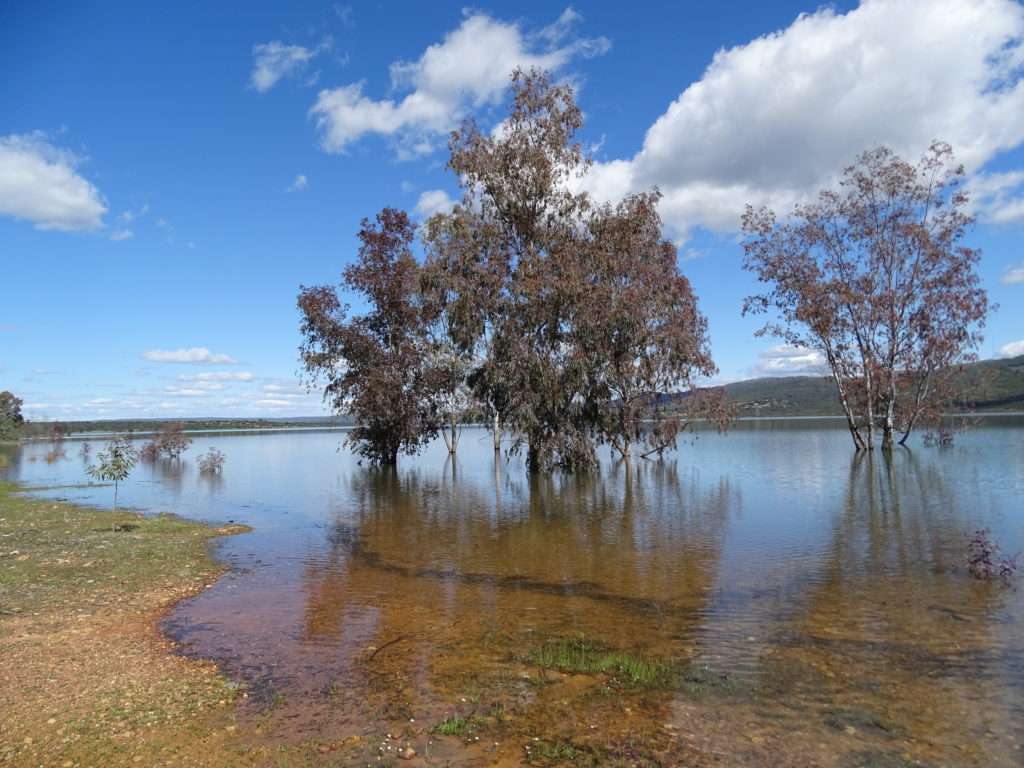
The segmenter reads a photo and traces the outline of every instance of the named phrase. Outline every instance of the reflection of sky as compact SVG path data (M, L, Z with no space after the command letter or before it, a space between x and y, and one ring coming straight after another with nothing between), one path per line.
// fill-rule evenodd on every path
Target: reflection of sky
M693 518L705 515L713 499L723 508L725 530L717 532L724 580L747 581L769 564L798 563L830 546L833 528L851 494L850 449L845 431L812 422L745 423L725 437L706 432L680 446L674 459L663 464L639 461L632 467L607 462L597 478L547 477L531 482L518 458L495 465L485 432L468 429L454 467L440 444L433 445L422 457L403 459L399 472L399 493L414 493L425 515L470 536L465 524L486 522L492 531L537 516L576 515L575 529L581 536L625 543L636 553L659 550L703 529ZM118 494L123 505L217 522L232 520L253 525L256 534L227 543L229 554L257 553L262 557L317 548L328 522L353 521L380 504L364 480L373 474L338 447L342 436L334 431L197 437L182 464L140 464ZM978 428L968 433L950 450L924 449L896 453L893 471L901 513L912 520L940 517L968 529L990 525L1008 550L1015 551L1024 544L1018 510L1011 505L1024 494L1024 429ZM77 441L68 441L64 458L47 464L45 443L28 444L11 454L4 476L31 485L79 484L88 481ZM223 477L199 476L196 458L214 444L228 455ZM45 493L91 504L109 505L108 488L72 488ZM608 512L630 512L628 527ZM878 488L880 504L892 506L895 500Z
M949 654L940 684L973 689L981 679L1005 681L1006 686L984 686L984 696L1011 702L1022 690L1019 626L1024 614L1024 591L977 595L963 575L966 540L972 530L988 526L1007 552L1024 545L1019 503L1024 487L1024 430L991 423L961 436L955 447L854 455L842 424L808 421L743 423L726 436L703 431L664 462L604 462L600 472L587 476L527 475L520 459L495 461L488 434L469 428L454 461L437 442L421 457L402 460L397 474L363 468L340 445L338 432L197 436L184 462L141 464L120 492L121 504L217 522L247 522L254 533L225 539L218 551L236 567L215 586L174 610L167 626L189 651L225 662L234 675L315 694L332 680L343 679L358 712L363 654L403 635L402 662L426 697L431 670L473 652L484 627L498 624L507 631L581 633L619 645L645 644L661 654L684 653L743 677L799 672L789 685L805 684L806 660L899 687L930 673L901 649ZM87 480L77 442L67 441L64 458L47 463L48 444L8 448L7 477L31 485L77 484ZM111 488L57 488L44 494L102 506L111 503ZM196 459L212 445L228 455L222 477L208 478L197 473ZM976 655L958 658L960 643Z

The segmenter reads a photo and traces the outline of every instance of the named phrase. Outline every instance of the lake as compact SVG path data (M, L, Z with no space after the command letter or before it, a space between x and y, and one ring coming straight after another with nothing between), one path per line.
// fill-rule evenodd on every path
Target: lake
M221 541L217 553L233 570L204 593L179 605L163 623L184 654L214 659L247 689L240 716L270 743L317 738L355 765L389 760L397 735L414 742L420 755L408 764L535 765L1018 766L1024 763L1024 602L1021 589L973 580L965 570L968 538L982 527L1010 554L1024 549L1024 417L992 417L959 437L953 448L923 448L856 456L840 421L744 421L728 434L699 433L662 461L613 462L606 456L593 476L529 476L519 458L494 457L488 432L467 428L456 460L438 443L390 473L357 464L336 430L198 436L182 462L140 465L120 491L121 504L216 522L246 522L254 532ZM78 442L69 440L63 457L47 462L48 443L8 447L0 477L50 489L36 493L89 504L110 505L111 488L67 487L87 482ZM222 477L200 476L196 459L212 445L228 455Z

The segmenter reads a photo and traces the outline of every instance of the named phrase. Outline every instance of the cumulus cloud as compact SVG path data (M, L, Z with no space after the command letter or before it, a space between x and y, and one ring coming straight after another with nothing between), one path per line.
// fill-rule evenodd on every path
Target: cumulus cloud
M1024 355L1024 340L1019 340L1003 345L1000 349L1000 356L1007 358Z
M38 133L0 137L0 213L31 222L39 229L72 231L93 230L101 227L107 207L103 197L97 188L77 172L81 159L69 150L58 148L47 141L43 134Z
M827 370L824 356L818 351L790 345L778 345L759 353L758 360L752 370L754 376L778 376L811 375L824 374Z
M510 75L516 67L537 67L553 71L559 71L574 58L601 55L610 48L607 38L565 40L580 16L573 12L538 34L527 34L515 23L501 21L479 12L470 12L457 29L447 34L442 42L432 45L415 61L396 61L389 67L392 89L407 92L401 99L374 99L364 94L365 82L359 82L321 91L309 114L316 118L322 146L327 152L338 153L365 135L375 134L397 138L401 156L424 154L433 150L438 135L452 129L469 110L499 103L508 86Z
M287 45L279 41L257 44L253 48L253 69L250 76L250 85L260 93L266 93L284 78L300 74L316 56L332 47L333 42L329 36L319 45L313 48L296 45Z
M181 348L174 350L150 349L143 352L143 358L150 362L161 363L209 364L233 364L238 362L227 354L215 353L204 347L194 347L192 348Z
M968 192L972 206L983 221L998 224L1006 224L1024 222L1024 171L1011 171L1013 172L977 174L968 185Z
M422 219L427 219L436 214L450 212L454 205L454 202L445 191L438 189L424 191L419 197L415 207L415 211Z
M1024 284L1024 263L1019 265L1007 268L1004 272L1000 279L1000 282L1006 285L1011 285Z
M125 228L127 229L122 229L116 230L110 235L110 239L114 241L121 241L131 239L135 236L133 230Z
M766 204L783 211L828 183L863 150L882 143L909 159L916 159L934 138L950 142L970 173L997 154L1024 142L1024 44L1024 6L1014 0L866 0L856 9L842 15L829 8L801 15L788 28L716 53L700 80L689 85L647 131L641 149L630 159L597 164L581 185L606 201L623 193L658 186L664 195L661 213L680 236L697 225L723 231L735 230L745 203ZM1000 207L999 217L1021 216L1020 207Z
M302 174L298 174L290 185L286 188L286 192L295 192L304 190L308 184L308 180L306 176Z

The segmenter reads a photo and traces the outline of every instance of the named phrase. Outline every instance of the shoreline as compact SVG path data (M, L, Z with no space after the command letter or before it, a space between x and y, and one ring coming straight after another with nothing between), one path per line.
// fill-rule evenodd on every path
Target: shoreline
M104 509L33 496L20 484L0 482L0 650L5 662L5 685L0 692L0 762L12 765L159 765L173 754L175 763L222 765L234 762L221 752L235 741L235 700L241 690L212 661L188 658L176 652L178 644L161 631L161 622L177 604L211 587L231 566L216 559L211 546L219 538L252 530L242 525L217 527L168 514Z

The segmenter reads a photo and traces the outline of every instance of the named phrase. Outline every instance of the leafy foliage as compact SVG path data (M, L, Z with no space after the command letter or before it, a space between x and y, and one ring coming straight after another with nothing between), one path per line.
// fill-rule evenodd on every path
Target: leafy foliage
M124 436L118 436L109 442L104 450L97 455L97 464L88 466L87 472L90 476L100 481L114 483L114 494L113 509L117 510L117 496L119 483L127 479L138 460L138 453L132 444L130 439Z
M792 345L818 350L829 365L856 448L872 448L877 421L882 423L882 447L905 441L918 422L935 422L954 395L949 383L959 364L973 360L989 305L977 272L980 252L959 244L972 222L963 190L964 169L954 164L950 147L936 141L915 167L883 147L864 153L844 173L838 189L823 190L815 203L797 206L790 220L778 222L772 210L748 208L743 219L745 264L770 290L747 298L744 313L774 312L777 318L767 323L759 333L776 335Z
M428 366L427 318L419 294L419 267L411 251L416 229L405 212L386 207L373 222L364 219L359 234L361 245L356 263L344 269L343 287L364 295L373 309L365 315L351 319L332 286L302 287L298 298L304 341L300 349L302 363L311 383L326 380L324 399L338 413L354 413L359 421L348 438L358 454L376 464L394 465L400 452L412 454L437 434L438 420L435 377Z
M0 395L0 439L7 439L14 436L23 423L24 419L21 412L22 400L9 391L2 391Z
M221 451L214 447L210 447L206 453L199 459L199 468L201 473L206 474L219 474L222 470L227 456Z

